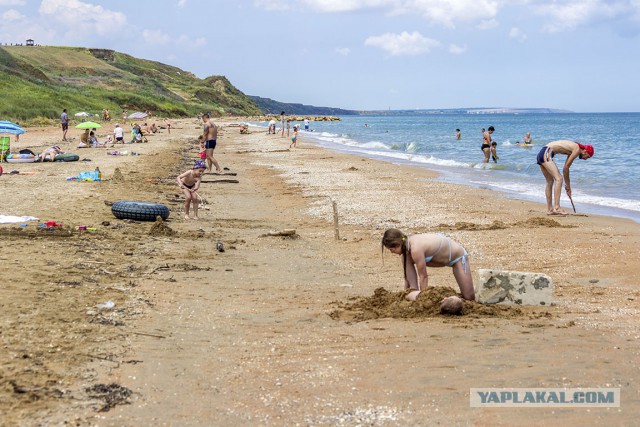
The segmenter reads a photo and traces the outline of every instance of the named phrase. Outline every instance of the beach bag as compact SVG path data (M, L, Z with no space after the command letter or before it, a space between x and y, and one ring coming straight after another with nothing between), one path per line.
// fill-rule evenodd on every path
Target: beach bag
M35 156L35 153L29 149L23 149L19 151L19 154L26 154L30 155Z

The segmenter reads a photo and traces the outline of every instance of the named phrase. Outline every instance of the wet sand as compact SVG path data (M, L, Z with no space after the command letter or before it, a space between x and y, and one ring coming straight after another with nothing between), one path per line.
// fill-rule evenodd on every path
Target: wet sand
M0 225L3 280L0 294L2 339L0 405L4 425L72 424L87 425L510 425L536 422L549 425L634 424L640 411L639 314L640 226L630 220L598 216L547 217L544 205L504 198L497 192L434 181L434 172L331 152L308 144L302 131L297 149L288 150L290 140L254 129L251 135L240 135L237 127L223 126L216 151L217 160L234 175L205 175L199 194L206 202L199 221L182 220L182 197L174 179L196 159L200 124L195 120L178 120L171 134L152 135L149 143L124 146L141 156L109 156L102 149L72 149L88 162L4 165L2 214L30 215L64 224L52 232L34 226ZM443 316L427 309L418 316L414 304L396 300L403 283L399 257L380 250L380 236L390 226L409 233L439 231L464 244L477 282L477 268L488 268L540 272L550 275L555 284L555 303L552 307L504 309L470 307L462 316ZM506 409L469 408L469 389L473 387L621 387L621 408ZM164 203L172 209L167 228L151 230L154 224L117 220L106 203L120 199ZM29 129L16 147L37 150L60 141L59 129ZM458 291L450 268L429 269L429 284L448 294ZM67 182L65 177L100 166L103 183ZM332 201L338 204L340 241L335 239ZM270 231L296 229L296 238L267 235ZM79 131L69 131L76 140L61 147L68 150L78 144ZM117 166L124 180L109 183ZM112 310L95 307L109 300L116 303ZM95 231L77 231L80 225L95 227ZM215 250L218 240L224 244L225 252Z

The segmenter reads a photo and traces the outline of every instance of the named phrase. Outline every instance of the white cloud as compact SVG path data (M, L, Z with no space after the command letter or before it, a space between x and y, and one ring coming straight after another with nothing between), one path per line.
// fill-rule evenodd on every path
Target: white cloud
M22 6L26 4L26 0L0 0L0 6Z
M549 21L543 27L544 30L552 33L575 29L593 23L598 23L618 17L624 18L629 13L638 8L637 1L620 0L616 1L590 0L584 0L580 1L571 1L560 4L556 3L543 4L534 6L534 10L537 14L547 18Z
M178 7L183 8L186 6L187 2L187 0L178 0L177 5Z
M86 39L87 34L98 34L103 36L110 35L121 28L125 27L127 21L126 17L123 13L109 10L99 5L82 2L78 0L42 0L39 10L40 15L48 22L61 24L69 34L77 35L77 37Z
M522 42L526 41L528 37L527 36L524 32L517 27L512 27L509 33L509 37L517 40L521 42Z
M348 56L350 53L350 49L345 47L341 48L337 48L336 47L335 52L343 56Z
M397 1L391 0L303 0L307 5L318 12L332 13L339 12L348 12L365 9L374 8L387 7L392 6L393 3L398 3Z
M268 11L280 11L289 10L289 6L287 2L282 0L255 0L254 4L256 7L264 9Z
M440 42L436 40L425 37L418 32L409 33L405 31L399 34L388 33L378 36L371 36L366 39L365 46L371 46L380 48L395 56L404 55L412 56L427 53L433 48L440 46Z
M319 12L331 13L340 12L350 12L371 9L385 9L392 15L408 14L413 15L420 15L432 22L453 29L455 21L472 22L483 20L490 20L497 16L499 5L505 0L302 0L306 5Z
M171 37L167 34L159 30L151 30L145 29L142 33L143 38L148 44L155 45L166 45L171 41Z
M462 46L459 46L455 44L450 44L449 48L449 52L453 54L459 55L465 53L467 49L467 47L466 45Z
M21 13L14 9L9 9L2 14L2 20L4 23L22 20L26 17L25 16L21 14Z

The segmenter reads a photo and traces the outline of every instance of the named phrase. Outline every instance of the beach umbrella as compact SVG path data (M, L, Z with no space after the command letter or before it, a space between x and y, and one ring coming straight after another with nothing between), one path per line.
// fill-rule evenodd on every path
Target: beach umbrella
M0 121L0 133L4 133L8 134L19 135L25 133L25 130L15 123L8 121Z
M88 129L99 128L103 127L99 124L94 122L88 121L87 122L83 122L74 127L76 127L78 129Z
M85 112L79 112L74 115L77 117L92 117L92 114Z
M141 112L135 112L128 116L129 119L142 119L147 117L148 115L147 113Z

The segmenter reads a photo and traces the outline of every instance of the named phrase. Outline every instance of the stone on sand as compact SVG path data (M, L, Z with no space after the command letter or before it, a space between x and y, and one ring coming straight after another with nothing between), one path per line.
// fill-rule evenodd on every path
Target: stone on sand
M521 272L504 270L478 269L479 279L478 288L476 292L476 299L479 303L488 304L494 304L498 303L516 305L540 305L547 306L551 304L553 299L553 287L551 278L545 274L541 273Z

